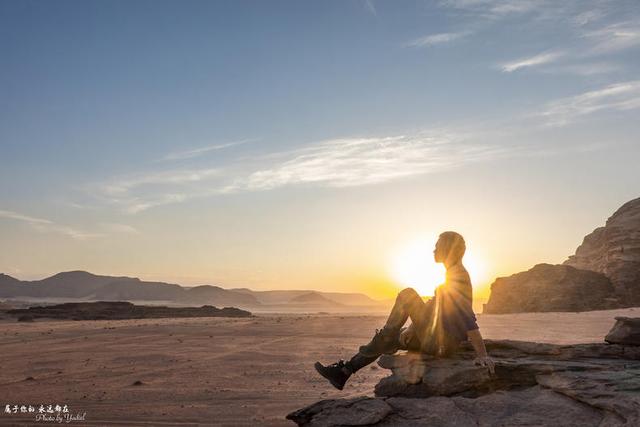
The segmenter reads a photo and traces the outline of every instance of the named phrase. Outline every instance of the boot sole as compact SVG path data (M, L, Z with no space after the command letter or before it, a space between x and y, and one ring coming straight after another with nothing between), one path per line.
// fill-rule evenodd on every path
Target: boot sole
M323 368L324 368L320 362L315 362L314 366L316 370L319 374L330 382L335 388L339 390L343 390L344 384L341 385L341 384L334 382L334 380L326 376L323 372Z

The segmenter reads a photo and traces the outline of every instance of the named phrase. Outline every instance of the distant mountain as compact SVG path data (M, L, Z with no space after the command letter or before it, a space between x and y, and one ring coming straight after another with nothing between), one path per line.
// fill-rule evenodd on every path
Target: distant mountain
M260 302L252 295L237 291L227 290L217 286L205 285L186 288L186 292L181 295L177 301L192 304L209 304L217 306L259 306Z
M20 292L22 283L21 281L5 274L0 273L0 297L14 296Z
M381 301L375 300L362 293L350 293L326 292L307 290L282 290L260 291L255 291L245 288L233 288L232 291L244 293L252 295L262 304L286 304L295 298L309 293L314 292L334 302L345 305L354 306L377 306L381 304Z
M136 279L127 278L110 282L101 287L92 295L93 299L112 301L115 300L123 301L132 300L153 300L172 301L180 298L186 292L184 288L176 284L172 284L160 282L147 282Z
M61 298L108 301L156 301L203 305L207 304L217 306L252 307L261 305L254 297L238 292L229 291L215 286L200 286L193 288L183 287L179 285L161 282L150 282L130 277L102 276L83 271L72 271L59 273L41 280L31 281L22 281L0 273L0 297L9 298Z
M378 310L387 304L374 300L363 294L353 293L324 292L305 290L254 291L246 288L228 289L210 285L187 287L169 283L145 281L133 277L96 275L85 271L70 271L59 273L45 279L32 281L21 281L5 274L0 274L0 298L48 299L49 298L90 301L154 301L186 305L212 305L218 307L236 307L267 311L308 310L336 311L355 310L359 311Z
M87 298L104 286L115 281L140 281L137 279L126 277L100 276L84 271L71 271L69 272L62 272L45 279L37 281L23 282L23 285L26 289L28 293L24 296L43 297L51 296L53 293L57 297Z
M338 305L343 305L329 299L322 295L317 292L310 292L294 297L289 302L290 304L321 305L327 305L331 306Z

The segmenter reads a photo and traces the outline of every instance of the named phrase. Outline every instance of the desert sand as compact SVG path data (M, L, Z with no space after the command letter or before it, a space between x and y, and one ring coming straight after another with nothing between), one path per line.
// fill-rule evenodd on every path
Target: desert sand
M0 405L66 404L72 414L86 414L83 420L70 425L180 425L294 425L283 418L287 413L321 399L373 394L373 386L389 373L373 365L356 374L342 392L335 390L314 372L312 364L317 360L327 363L350 356L384 321L384 316L288 315L260 315L254 318L236 319L222 318L156 319L105 321L71 321L39 320L32 322L0 321L1 333ZM484 338L525 340L554 343L600 342L614 323L614 316L640 316L640 308L582 313L540 313L505 315L478 315ZM0 413L0 425L45 425L51 423L35 422L33 414L10 414Z

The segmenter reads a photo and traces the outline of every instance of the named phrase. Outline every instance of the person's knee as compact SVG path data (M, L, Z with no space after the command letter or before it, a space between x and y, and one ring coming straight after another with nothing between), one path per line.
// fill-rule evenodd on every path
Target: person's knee
M406 288L399 292L396 299L402 302L409 302L418 299L420 299L420 297L416 291L412 288Z

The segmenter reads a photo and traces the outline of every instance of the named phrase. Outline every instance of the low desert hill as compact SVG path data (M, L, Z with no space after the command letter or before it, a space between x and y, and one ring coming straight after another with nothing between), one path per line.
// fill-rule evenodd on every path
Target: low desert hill
M206 285L187 287L176 284L154 281L145 281L132 277L96 275L85 271L70 271L58 273L42 280L22 281L5 274L0 274L0 298L44 301L48 299L59 301L141 301L185 305L210 305L218 307L236 307L261 311L303 311L307 310L326 311L368 311L378 311L387 305L363 294L355 293L324 292L305 290L254 291L246 288L226 289L218 286Z

